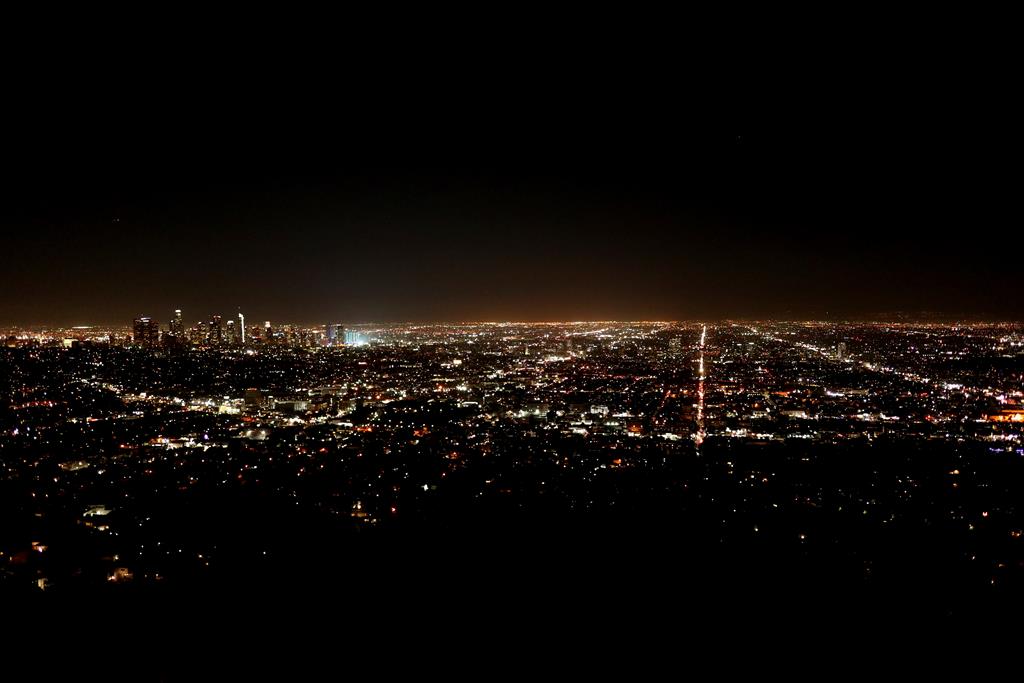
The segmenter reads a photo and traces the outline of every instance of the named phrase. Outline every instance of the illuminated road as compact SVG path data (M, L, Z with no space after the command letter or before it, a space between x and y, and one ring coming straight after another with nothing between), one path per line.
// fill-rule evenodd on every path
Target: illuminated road
M704 417L705 387L705 374L704 353L707 328L705 324L702 329L699 345L699 367L698 398L696 420L697 431L694 436L694 440L698 448L701 446L706 436Z

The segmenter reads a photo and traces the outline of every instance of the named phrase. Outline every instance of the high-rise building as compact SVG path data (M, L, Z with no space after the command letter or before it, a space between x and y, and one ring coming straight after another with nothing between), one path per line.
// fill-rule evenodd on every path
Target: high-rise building
M229 344L234 345L238 343L237 336L236 321L230 318L226 323L226 334L225 341Z
M188 337L189 341L194 344L204 344L208 342L209 336L208 323L199 320L192 328L189 328Z
M344 342L346 346L363 346L367 344L368 340L366 336L358 332L351 330L346 330L344 333Z
M246 341L245 318L243 314L239 311L238 315L239 323L238 329L240 333L240 344L244 345Z
M159 340L159 325L157 321L147 316L141 316L134 320L133 329L133 337L135 344L149 348L157 347Z
M224 333L222 319L221 315L214 315L209 323L208 336L208 343L215 345L220 345L224 340Z
M332 347L337 346L343 346L345 342L345 329L343 325L339 323L332 323L327 325L326 329L327 341L327 345Z
M837 346L837 359L841 361L845 360L847 351L846 342L839 342Z
M182 339L184 338L184 327L182 313L181 309L176 309L170 322L169 329L170 333L176 337Z
M185 332L181 310L176 309L169 323L168 330L163 339L164 345L170 348L179 347L185 345Z

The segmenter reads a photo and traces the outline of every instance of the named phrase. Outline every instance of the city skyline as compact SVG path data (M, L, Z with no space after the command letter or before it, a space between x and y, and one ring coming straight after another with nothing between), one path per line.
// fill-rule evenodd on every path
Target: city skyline
M922 310L918 311L894 311L879 313L808 315L747 315L697 316L677 318L485 318L440 319L426 318L388 319L381 318L349 319L330 315L317 319L299 319L287 316L273 318L278 324L311 328L337 324L356 326L431 325L520 324L524 325L535 324L638 323L722 323L732 321L752 321L830 323L856 322L885 324L916 323L974 323L978 322L1011 323L1024 321L1020 316ZM83 330L98 328L110 329L131 328L133 320L140 317L153 318L166 328L169 321L149 313L138 313L126 319L102 320L98 318L56 322L0 321L0 329L33 329L38 330L79 329ZM246 324L246 330L263 325L268 316L252 315L252 322ZM211 313L183 319L194 324L207 321L217 313ZM172 314L182 310L173 308Z
M924 312L917 314L902 314L886 316L853 316L821 318L807 317L768 317L740 316L719 318L651 319L581 319L577 320L537 319L393 320L368 320L298 321L285 318L271 321L277 327L325 331L335 325L353 328L384 328L414 326L430 327L435 326L459 327L486 326L562 326L600 324L652 324L671 325L753 323L760 322L828 325L833 324L899 325L946 326L988 324L997 326L1018 324L1022 320L1012 317L999 318L981 315L957 315ZM0 332L7 333L21 332L42 334L49 332L79 332L132 331L135 320L152 319L159 325L161 335L169 331L169 326L155 316L143 315L129 320L111 323L75 324L30 323L26 324L0 324ZM247 323L245 327L248 338L250 331L264 329L266 321ZM194 319L188 329L210 322L210 316ZM235 324L232 320L224 322Z

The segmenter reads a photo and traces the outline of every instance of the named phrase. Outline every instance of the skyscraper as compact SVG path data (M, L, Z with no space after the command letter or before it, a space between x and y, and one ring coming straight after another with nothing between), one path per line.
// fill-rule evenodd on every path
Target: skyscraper
M204 344L209 342L209 334L208 323L199 320L190 330L190 342L197 344Z
M208 342L214 345L220 345L224 339L222 317L219 315L214 315L209 323L208 338Z
M332 347L345 345L345 329L343 325L339 323L331 323L326 326L327 341L327 345Z
M245 317L239 310L238 316L239 322L240 340L240 344L245 345L246 341Z
M176 309L170 322L169 329L170 333L177 338L182 339L184 338L184 327L182 313L181 309Z
M159 341L159 323L148 316L141 316L134 320L133 329L133 337L135 344L148 348L152 348L156 347Z
M176 308L173 316L170 321L167 333L164 338L164 345L170 348L183 346L185 343L185 332L181 310Z

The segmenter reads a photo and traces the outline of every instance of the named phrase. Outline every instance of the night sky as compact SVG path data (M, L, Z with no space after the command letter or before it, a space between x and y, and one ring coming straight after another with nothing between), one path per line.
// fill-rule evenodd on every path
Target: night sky
M302 78L221 70L193 80L188 67L139 80L128 75L102 79L67 69L58 80L28 79L13 86L3 174L0 324L125 324L141 313L165 321L179 307L188 322L241 310L253 321L330 322L417 321L890 317L898 311L1018 319L1024 314L1020 290L1024 241L1019 204L1019 136L992 79L970 74L900 72L882 82L788 94L736 85L745 98L726 115L692 118L707 102L687 95L669 70L603 63L552 68L534 63L464 70L454 77L408 67L399 77L310 74Z

